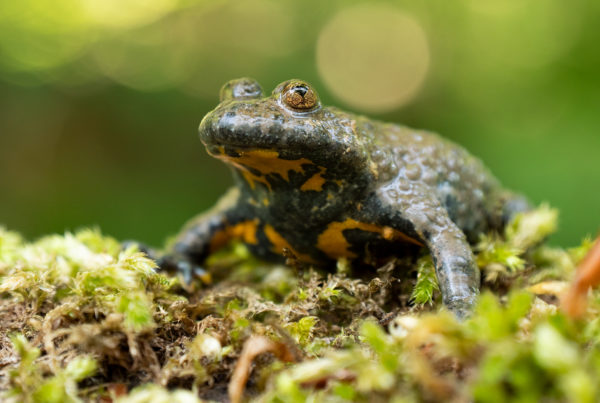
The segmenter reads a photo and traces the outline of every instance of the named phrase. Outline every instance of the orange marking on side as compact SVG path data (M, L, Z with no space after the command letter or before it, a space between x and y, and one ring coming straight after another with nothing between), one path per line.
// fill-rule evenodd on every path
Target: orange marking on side
M213 252L225 246L229 241L236 239L241 240L245 243L250 244L257 244L258 242L256 235L258 223L258 219L254 219L240 222L234 225L227 225L222 229L214 234L210 242L209 251Z
M254 190L257 182L262 183L271 191L271 186L265 176L269 174L279 174L284 180L289 181L289 171L304 173L303 164L314 164L310 160L303 158L292 160L281 159L278 152L274 150L238 150L239 157L235 157L225 154L223 147L219 148L220 155L211 154L215 157L223 160L241 171L244 178ZM253 169L261 173L261 176L254 173L249 169Z
M312 161L305 158L294 160L288 160L279 158L279 152L272 150L245 150L240 152L240 157L235 158L237 162L246 166L257 170L263 174L279 174L284 180L289 181L289 171L293 171L303 173L304 171L301 165L308 164L312 164Z
M317 247L331 258L336 259L342 257L354 258L357 255L349 250L350 244L344 236L343 231L350 229L359 229L364 231L378 233L384 239L390 241L402 241L411 243L422 246L422 243L410 237L399 231L388 226L380 226L373 224L361 222L349 218L342 222L334 222L330 223L325 231L319 235L317 242Z
M271 184L267 181L265 177L255 175L251 172L245 167L241 165L230 162L230 163L240 170L244 178L254 190L256 186L256 182L263 183L271 191Z
M319 167L320 171L316 173L305 181L300 188L301 191L308 191L310 190L319 192L323 190L323 186L326 181L323 177L323 175L327 169L323 167Z
M287 249L295 256L302 261L311 263L315 263L314 259L307 254L301 253L295 250L283 236L281 236L271 225L267 224L264 227L264 232L266 236L273 246L271 250L275 253L279 254L283 254L283 250Z
M256 186L256 182L262 183L271 191L271 186L265 177L257 175L250 171L247 166L243 165L238 162L239 158L230 156L226 154L223 145L218 148L220 154L215 154L208 151L209 155L222 160L226 163L231 165L238 169L241 173L243 177L253 190Z

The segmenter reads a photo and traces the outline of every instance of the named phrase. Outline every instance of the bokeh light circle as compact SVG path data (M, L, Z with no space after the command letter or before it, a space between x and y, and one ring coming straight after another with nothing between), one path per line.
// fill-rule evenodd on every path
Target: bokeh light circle
M178 0L154 0L150 1L144 0L80 0L91 21L101 26L128 28L150 23L162 17L174 9L178 6Z
M77 0L63 0L49 3L32 0L21 0L0 2L0 66L10 71L32 71L36 72L56 68L73 60L81 55L90 41L88 30L82 10Z
M562 58L572 48L580 34L581 19L582 15L575 4L566 7L564 2L557 0L521 0L491 1L469 0L465 3L468 7L469 29L469 40L466 44L475 61L484 66L487 72L507 75L506 68L536 70L553 63Z
M322 30L317 41L316 57L319 74L330 91L350 106L363 110L381 112L397 108L411 101L418 92L426 77L430 62L429 45L424 30L415 18L391 6L375 4L373 5L361 5L343 10L333 17Z

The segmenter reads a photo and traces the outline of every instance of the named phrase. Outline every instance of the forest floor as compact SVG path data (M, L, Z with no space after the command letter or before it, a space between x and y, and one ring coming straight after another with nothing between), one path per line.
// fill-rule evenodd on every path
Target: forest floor
M600 400L600 294L592 293L582 319L572 319L560 311L560 296L568 289L577 265L593 245L590 237L572 249L548 246L544 240L556 229L557 211L542 205L534 211L516 216L502 234L485 234L473 248L482 276L482 294L472 317L460 322L442 307L431 258L427 255L393 260L371 273L354 273L348 262L340 259L336 273L327 273L296 264L274 265L255 260L243 245L237 243L211 257L205 266L211 276L186 287L177 277L155 271L155 263L133 247L123 251L117 240L88 229L27 242L19 234L0 228L0 399L9 402L63 402L76 401L161 402L230 401L285 402L326 401L384 402L441 401L461 402L550 401L594 402Z

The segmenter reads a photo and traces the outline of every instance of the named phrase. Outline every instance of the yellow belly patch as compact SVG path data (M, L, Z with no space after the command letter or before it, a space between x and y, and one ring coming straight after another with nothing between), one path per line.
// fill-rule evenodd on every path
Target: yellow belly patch
M322 189L326 181L323 176L326 170L327 169L323 167L319 167L320 171L316 173L308 179L303 184L300 188L301 191L307 191L311 190L320 192Z
M374 224L361 222L349 218L342 222L331 222L328 226L319 236L317 242L317 248L324 252L328 256L333 259L342 257L355 258L356 254L349 250L350 244L344 236L343 231L350 229L359 229L364 231L377 233L384 239L390 241L402 241L411 243L422 246L422 243L408 236L403 233L388 226L379 226Z
M241 173L244 179L248 182L252 189L256 188L256 183L262 183L271 191L271 184L266 180L266 175L273 174L279 174L285 181L289 181L289 172L292 171L300 173L304 173L303 165L307 164L314 165L313 162L305 158L290 160L279 158L279 152L272 150L244 150L238 151L239 155L236 157L225 154L223 147L220 147L220 155L210 154L222 160L238 169ZM307 180L307 190L314 190L321 189L322 185L325 181L321 175L325 172L325 168L320 167L321 171ZM260 172L259 176L249 169L251 169Z
M293 160L288 160L279 158L279 152L272 150L250 150L246 151L241 151L240 156L235 158L235 162L254 169L260 172L264 175L271 174L279 174L284 180L289 181L289 171L293 171L303 173L304 171L301 165L308 164L314 164L309 160L304 158Z
M221 248L234 239L243 241L244 243L251 244L257 244L258 242L256 235L258 223L258 219L246 220L233 225L227 225L222 229L214 234L210 242L209 251L213 252Z
M313 258L307 254L301 253L295 250L283 236L281 236L271 225L267 224L264 227L264 232L267 238L272 245L271 251L277 254L283 255L284 248L288 250L301 261L311 263L315 263Z

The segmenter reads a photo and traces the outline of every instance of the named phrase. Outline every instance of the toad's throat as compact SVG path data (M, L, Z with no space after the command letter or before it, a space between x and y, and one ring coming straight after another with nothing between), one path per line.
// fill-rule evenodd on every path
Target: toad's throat
M318 172L308 176L306 170L310 167L316 165L310 160L305 158L295 159L282 159L278 151L265 149L239 149L227 153L223 145L209 150L209 154L236 168L252 189L256 189L257 183L264 185L267 189L272 190L272 185L267 178L272 175L277 175L286 182L290 182L290 172L295 172L307 176L300 189L304 191L321 191L326 179L322 176L326 173L326 168L318 166Z

